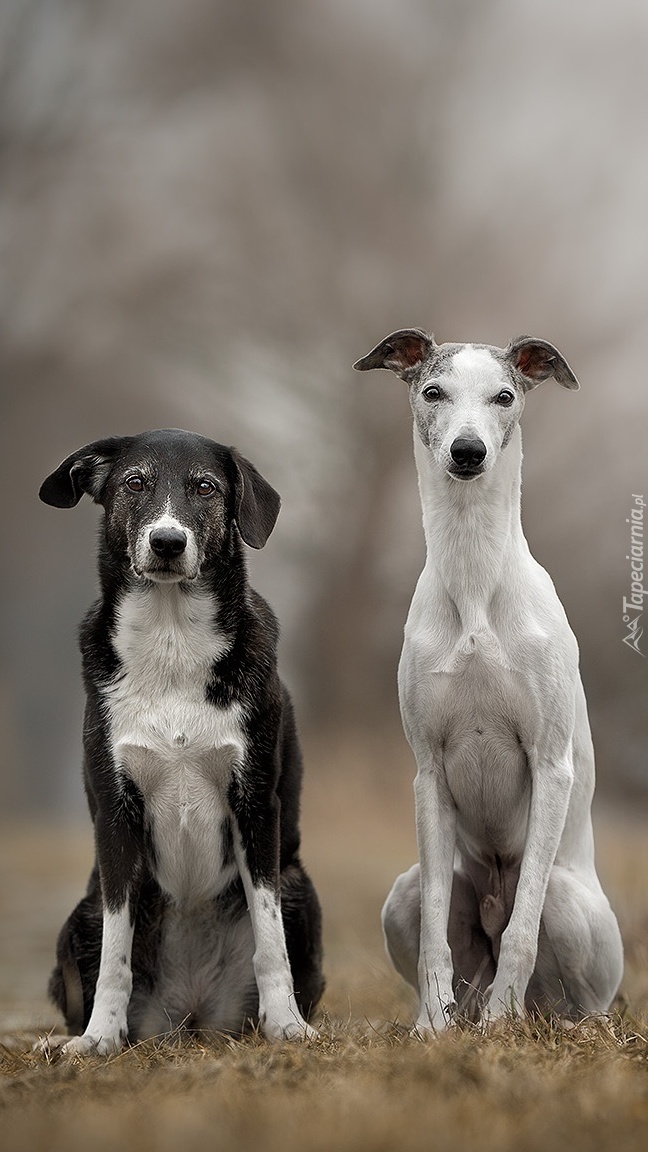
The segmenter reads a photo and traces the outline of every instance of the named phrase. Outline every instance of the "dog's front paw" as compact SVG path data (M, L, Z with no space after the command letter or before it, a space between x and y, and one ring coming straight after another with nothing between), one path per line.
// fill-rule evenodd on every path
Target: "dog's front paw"
M482 1014L482 1022L487 1025L513 1018L524 1014L524 1008L516 994L515 985L507 981L498 983L497 978L485 992L485 1004Z
M410 1032L411 1038L427 1041L434 1039L437 1035L453 1028L456 1022L457 1003L453 1000L444 1004L438 1003L433 1007L427 1004L422 1005L420 1013L415 1025Z
M437 1031L428 1024L427 1025L419 1021L410 1029L409 1034L410 1038L422 1042L430 1042L434 1040L437 1035Z
M73 1037L63 1046L62 1055L66 1057L105 1056L117 1054L123 1046L124 1040L121 1034L96 1036L85 1032L82 1036Z
M296 1041L314 1040L318 1038L318 1033L296 1012L287 1020L282 1020L267 1014L262 1015L260 1022L263 1034L268 1040L275 1041L287 1040Z

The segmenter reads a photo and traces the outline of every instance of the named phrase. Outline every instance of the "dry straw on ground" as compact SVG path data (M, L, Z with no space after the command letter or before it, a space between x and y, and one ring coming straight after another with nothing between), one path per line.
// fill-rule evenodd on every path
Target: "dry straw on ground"
M427 1047L412 1041L398 1029L388 1028L379 1034L357 1024L350 1030L325 1023L319 1042L302 1046L269 1046L262 1041L146 1044L106 1061L90 1061L83 1065L51 1064L33 1055L7 1054L3 1060L4 1147L13 1151L133 1148L143 1151L264 1148L274 1152L346 1150L484 1149L611 1148L622 1150L645 1148L648 1129L648 1042L617 1018L609 1026L584 1025L568 1035L551 1027L509 1026L496 1039L465 1031Z
M71 1063L31 1052L33 1036L58 1022L42 996L56 928L65 910L81 889L90 849L87 833L19 829L7 830L0 858L0 874L9 879L2 913L3 945L0 981L3 1045L0 1049L0 1147L8 1152L103 1152L132 1147L146 1152L265 1149L269 1152L398 1152L479 1148L480 1152L558 1149L643 1149L648 1146L648 848L641 820L601 811L597 820L600 871L620 918L628 955L623 997L609 1021L587 1021L569 1032L550 1022L514 1021L490 1036L470 1027L425 1046L409 1038L406 1026L412 1019L413 999L383 958L378 917L381 902L396 871L411 862L413 850L410 788L376 783L375 773L356 759L353 772L335 779L311 773L305 799L304 852L325 908L328 984L319 1040L311 1044L270 1046L256 1036L241 1041L173 1036L161 1043L147 1042L110 1059Z

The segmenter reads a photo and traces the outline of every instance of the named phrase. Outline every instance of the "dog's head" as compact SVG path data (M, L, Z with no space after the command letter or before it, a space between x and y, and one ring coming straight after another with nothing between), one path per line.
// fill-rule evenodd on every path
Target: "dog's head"
M353 366L358 370L381 368L390 369L408 383L411 406L419 436L442 470L454 479L473 480L490 470L509 441L522 413L527 392L551 376L565 388L576 389L580 386L567 362L558 350L548 342L524 336L512 341L506 349L476 344L436 344L434 337L419 329L406 329L392 333Z
M136 577L158 583L193 581L221 558L228 547L234 524L245 542L256 549L264 546L274 527L280 507L280 497L248 460L232 449L195 434L179 430L160 430L137 435L99 440L75 451L43 482L39 495L44 502L55 507L74 507L85 492L105 509L105 539L109 552L117 561L129 565Z

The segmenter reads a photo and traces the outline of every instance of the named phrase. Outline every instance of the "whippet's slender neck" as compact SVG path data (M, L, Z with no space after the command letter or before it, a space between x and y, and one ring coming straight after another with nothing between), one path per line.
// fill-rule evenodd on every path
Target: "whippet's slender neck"
M414 429L414 440L427 552L426 568L434 570L458 612L463 626L470 629L483 627L487 623L489 606L499 584L510 577L510 566L528 550L521 523L520 502L522 447L519 425L492 469L477 479L469 482L454 479L441 469Z

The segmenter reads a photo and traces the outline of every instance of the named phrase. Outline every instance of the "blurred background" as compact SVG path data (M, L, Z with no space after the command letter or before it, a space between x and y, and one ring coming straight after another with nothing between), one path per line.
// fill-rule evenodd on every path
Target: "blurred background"
M177 425L239 446L283 495L283 513L265 551L250 557L253 582L271 601L282 623L281 660L318 778L363 764L372 787L409 789L414 769L399 729L395 674L407 607L424 556L406 387L386 373L359 377L349 366L389 331L402 326L424 326L442 340L501 344L526 331L557 344L583 384L575 395L548 383L529 398L525 415L524 523L533 552L552 574L579 640L597 752L601 794L640 800L648 794L648 633L640 654L623 643L622 598L630 592L628 519L634 493L648 497L648 389L645 378L648 170L648 7L639 0L316 0L5 0L0 9L0 353L4 398L2 463L5 560L2 566L3 666L0 694L3 811L59 818L85 810L80 780L82 699L75 630L94 593L94 535L99 511L87 501L68 514L38 504L38 485L65 455L93 438Z

